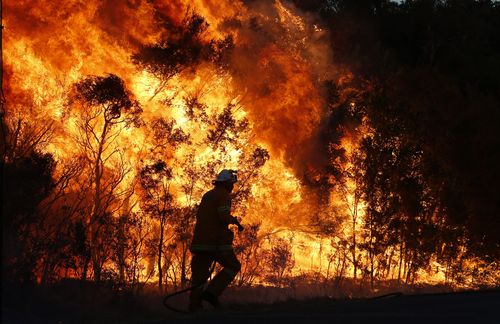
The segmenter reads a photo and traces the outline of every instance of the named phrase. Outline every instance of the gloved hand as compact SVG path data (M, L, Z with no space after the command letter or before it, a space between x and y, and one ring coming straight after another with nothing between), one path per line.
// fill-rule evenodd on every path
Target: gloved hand
M244 228L239 222L236 224L238 228L239 233L240 232L244 231Z
M238 227L238 231L241 232L245 229L244 228L240 223L237 218L233 216L233 224L237 226Z

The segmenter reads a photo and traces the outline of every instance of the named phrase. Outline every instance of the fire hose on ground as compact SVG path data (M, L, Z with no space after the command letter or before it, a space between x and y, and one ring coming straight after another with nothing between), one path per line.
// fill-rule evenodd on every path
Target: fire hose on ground
M199 284L191 286L187 288L172 293L165 296L163 300L163 305L168 309L175 312L180 313L189 313L188 311L182 310L174 307L168 304L168 300L176 296L193 290L197 288L201 287L206 284L206 283L211 276L215 268L216 261L215 263L215 261L211 263L208 279L203 282Z

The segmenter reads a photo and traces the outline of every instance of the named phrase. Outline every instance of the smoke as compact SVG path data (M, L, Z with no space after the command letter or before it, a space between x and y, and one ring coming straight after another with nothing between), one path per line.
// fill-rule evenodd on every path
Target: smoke
M226 32L235 33L238 42L230 65L236 87L244 93L244 105L248 110L250 119L259 140L270 145L272 155L282 157L295 171L296 176L302 177L306 174L308 167L320 168L317 158L325 154L318 154L318 128L327 112L321 84L326 79L334 76L325 32L319 29L315 23L315 17L301 13L293 5L281 2L253 1L247 5L248 12L246 16L225 20L220 25L220 29Z

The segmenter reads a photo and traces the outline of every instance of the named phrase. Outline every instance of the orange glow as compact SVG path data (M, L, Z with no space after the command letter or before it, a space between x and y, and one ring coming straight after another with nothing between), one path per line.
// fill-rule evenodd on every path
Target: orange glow
M250 185L251 196L241 210L234 210L235 215L244 214L243 224L261 223L261 233L291 239L295 264L292 273L312 272L332 276L334 270L328 269L329 255L340 255L334 243L353 236L352 213L356 184L351 180L347 181L344 192L331 192L328 210L321 210L304 181L305 170L316 163L311 149L322 120L328 114L320 86L322 81L335 78L342 84L353 77L349 73L341 75L331 61L330 48L323 39L327 33L316 25L313 17L301 12L288 2L277 0L250 8L241 1L198 0L194 1L71 1L62 2L40 1L11 1L4 3L4 63L8 80L6 87L8 118L19 117L34 124L52 125L52 138L44 150L54 155L59 167L85 154L78 140L82 138L80 117L85 108L69 100L73 85L87 75L101 76L112 73L124 80L127 88L142 107L142 127L126 127L118 125L119 134L106 148L108 156L105 172L125 171L124 179L118 186L119 192L136 189L130 197L130 210L138 214L142 212L137 193L137 171L143 165L161 157L174 169L170 189L177 206L188 207L199 201L211 179L196 179L191 194L186 193L187 165L199 171L215 160L223 161L217 168L238 169L257 146L269 150L270 158ZM230 70L222 72L213 63L203 62L172 77L164 84L152 74L138 68L130 58L141 46L154 43L170 31L157 17L162 15L179 24L190 10L199 14L207 20L208 28L203 40L220 40L232 35L236 45L229 60ZM186 115L188 98L195 98L212 120L230 105L236 122L248 121L248 128L225 145L224 150L212 147L205 142L210 126ZM174 148L167 145L159 150L150 125L160 118L175 121L174 127L189 135L189 144L184 143ZM330 236L314 234L310 227L313 216L323 212L340 227ZM443 267L434 259L429 273L419 273L419 279L439 284L445 280ZM359 136L346 135L341 144L349 157L358 149ZM356 234L360 236L365 214L365 205L361 200L357 206ZM153 261L144 259L141 263L140 278L145 280L155 265ZM156 221L150 221L146 227L151 234L155 231ZM90 182L86 172L75 185ZM347 264L346 275L352 277L352 266ZM117 197L114 209L119 209L122 197ZM359 252L361 259L366 261L367 254ZM103 128L102 122L96 122L96 129ZM345 162L345 168L354 167L350 162Z

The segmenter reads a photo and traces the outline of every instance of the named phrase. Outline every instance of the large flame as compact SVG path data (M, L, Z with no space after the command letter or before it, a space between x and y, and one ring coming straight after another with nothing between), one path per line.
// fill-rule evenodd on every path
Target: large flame
M123 79L143 107L142 117L146 125L159 117L174 118L176 125L192 136L192 141L201 142L203 131L196 122L189 121L185 114L185 97L194 96L210 110L216 111L231 103L238 106L236 117L249 119L252 132L240 140L253 145L261 145L270 151L271 159L264 167L261 178L252 185L253 197L246 221L260 221L269 232L277 227L293 228L293 224L306 223L309 205L305 205L300 179L301 168L311 159L306 149L321 119L323 104L317 85L320 80L315 71L319 65L326 66L327 62L316 61L320 51L317 30L306 26L308 17L298 14L295 9L278 1L257 3L249 7L240 2L184 1L154 2L139 1L129 2L116 1L94 2L67 1L62 3L17 1L5 4L5 63L8 74L8 115L21 117L32 122L53 124L55 133L46 149L61 161L70 161L78 150L75 140L79 135L76 118L73 111L67 112L67 96L73 84L86 75L116 74ZM220 75L209 65L200 66L194 74L188 73L172 78L162 92L155 96L161 81L146 72L138 69L131 61L131 56L142 45L157 41L164 30L156 17L161 16L178 24L191 9L203 16L210 26L205 37L221 39L232 34L236 43L230 75ZM141 128L128 128L116 140L115 146L124 148L128 166L136 166L151 147L151 134ZM174 153L178 160L185 160L189 154L194 154L197 165L202 165L214 155L210 148L199 144L194 152L182 148ZM244 152L228 147L225 167L238 169L238 160ZM187 204L186 198L178 188L177 201L182 204ZM168 97L171 101L170 109L165 109L163 102ZM231 25L230 21L239 21L237 28ZM133 176L129 175L128 182L133 181ZM196 200L202 192L201 187Z
M223 157L224 167L238 169L241 160L254 147L260 146L269 150L270 158L251 187L252 196L248 204L245 219L247 223L262 222L261 231L292 239L296 273L312 270L325 273L331 258L327 251L334 251L336 239L331 241L314 234L310 229L312 216L322 212L303 183L303 178L308 169L317 167L318 161L314 154L316 138L321 121L327 113L320 85L323 80L340 77L331 58L326 32L317 27L314 16L303 13L286 1L215 1L209 0L177 1L81 1L75 0L60 2L23 0L4 2L4 51L6 76L7 116L21 118L32 123L50 125L53 133L45 150L53 154L62 166L76 156L79 149L75 139L81 136L77 128L78 119L67 98L73 85L87 75L117 74L123 80L143 109L142 117L144 124L149 125L159 118L174 119L176 127L182 129L196 145L163 152L169 161L186 161L191 158L194 165L201 168L219 153L202 143L207 130L204 125L186 116L186 98L195 98L212 116L232 104L237 120L249 119L249 131L227 147ZM229 72L221 73L212 64L202 63L193 71L186 71L173 77L164 85L156 77L133 64L131 57L144 45L155 43L165 34L169 33L169 26L181 23L189 12L195 12L204 17L209 26L203 38L220 40L230 35L236 43L230 58ZM123 151L125 164L131 170L136 170L153 148L153 134L145 127L124 129L113 145ZM345 214L350 215L346 206L353 206L354 183L347 183L345 198L338 194L330 196L331 208L344 209ZM186 206L198 201L206 187L196 188L194 197L188 197L182 189L182 184L174 181L173 189L177 203ZM355 227L359 232L364 207L360 203L356 227L347 216L337 237L352 235ZM346 138L342 145L350 155L356 139ZM135 178L134 172L127 174L122 186L130 188ZM183 177L183 165L173 164L174 176Z

